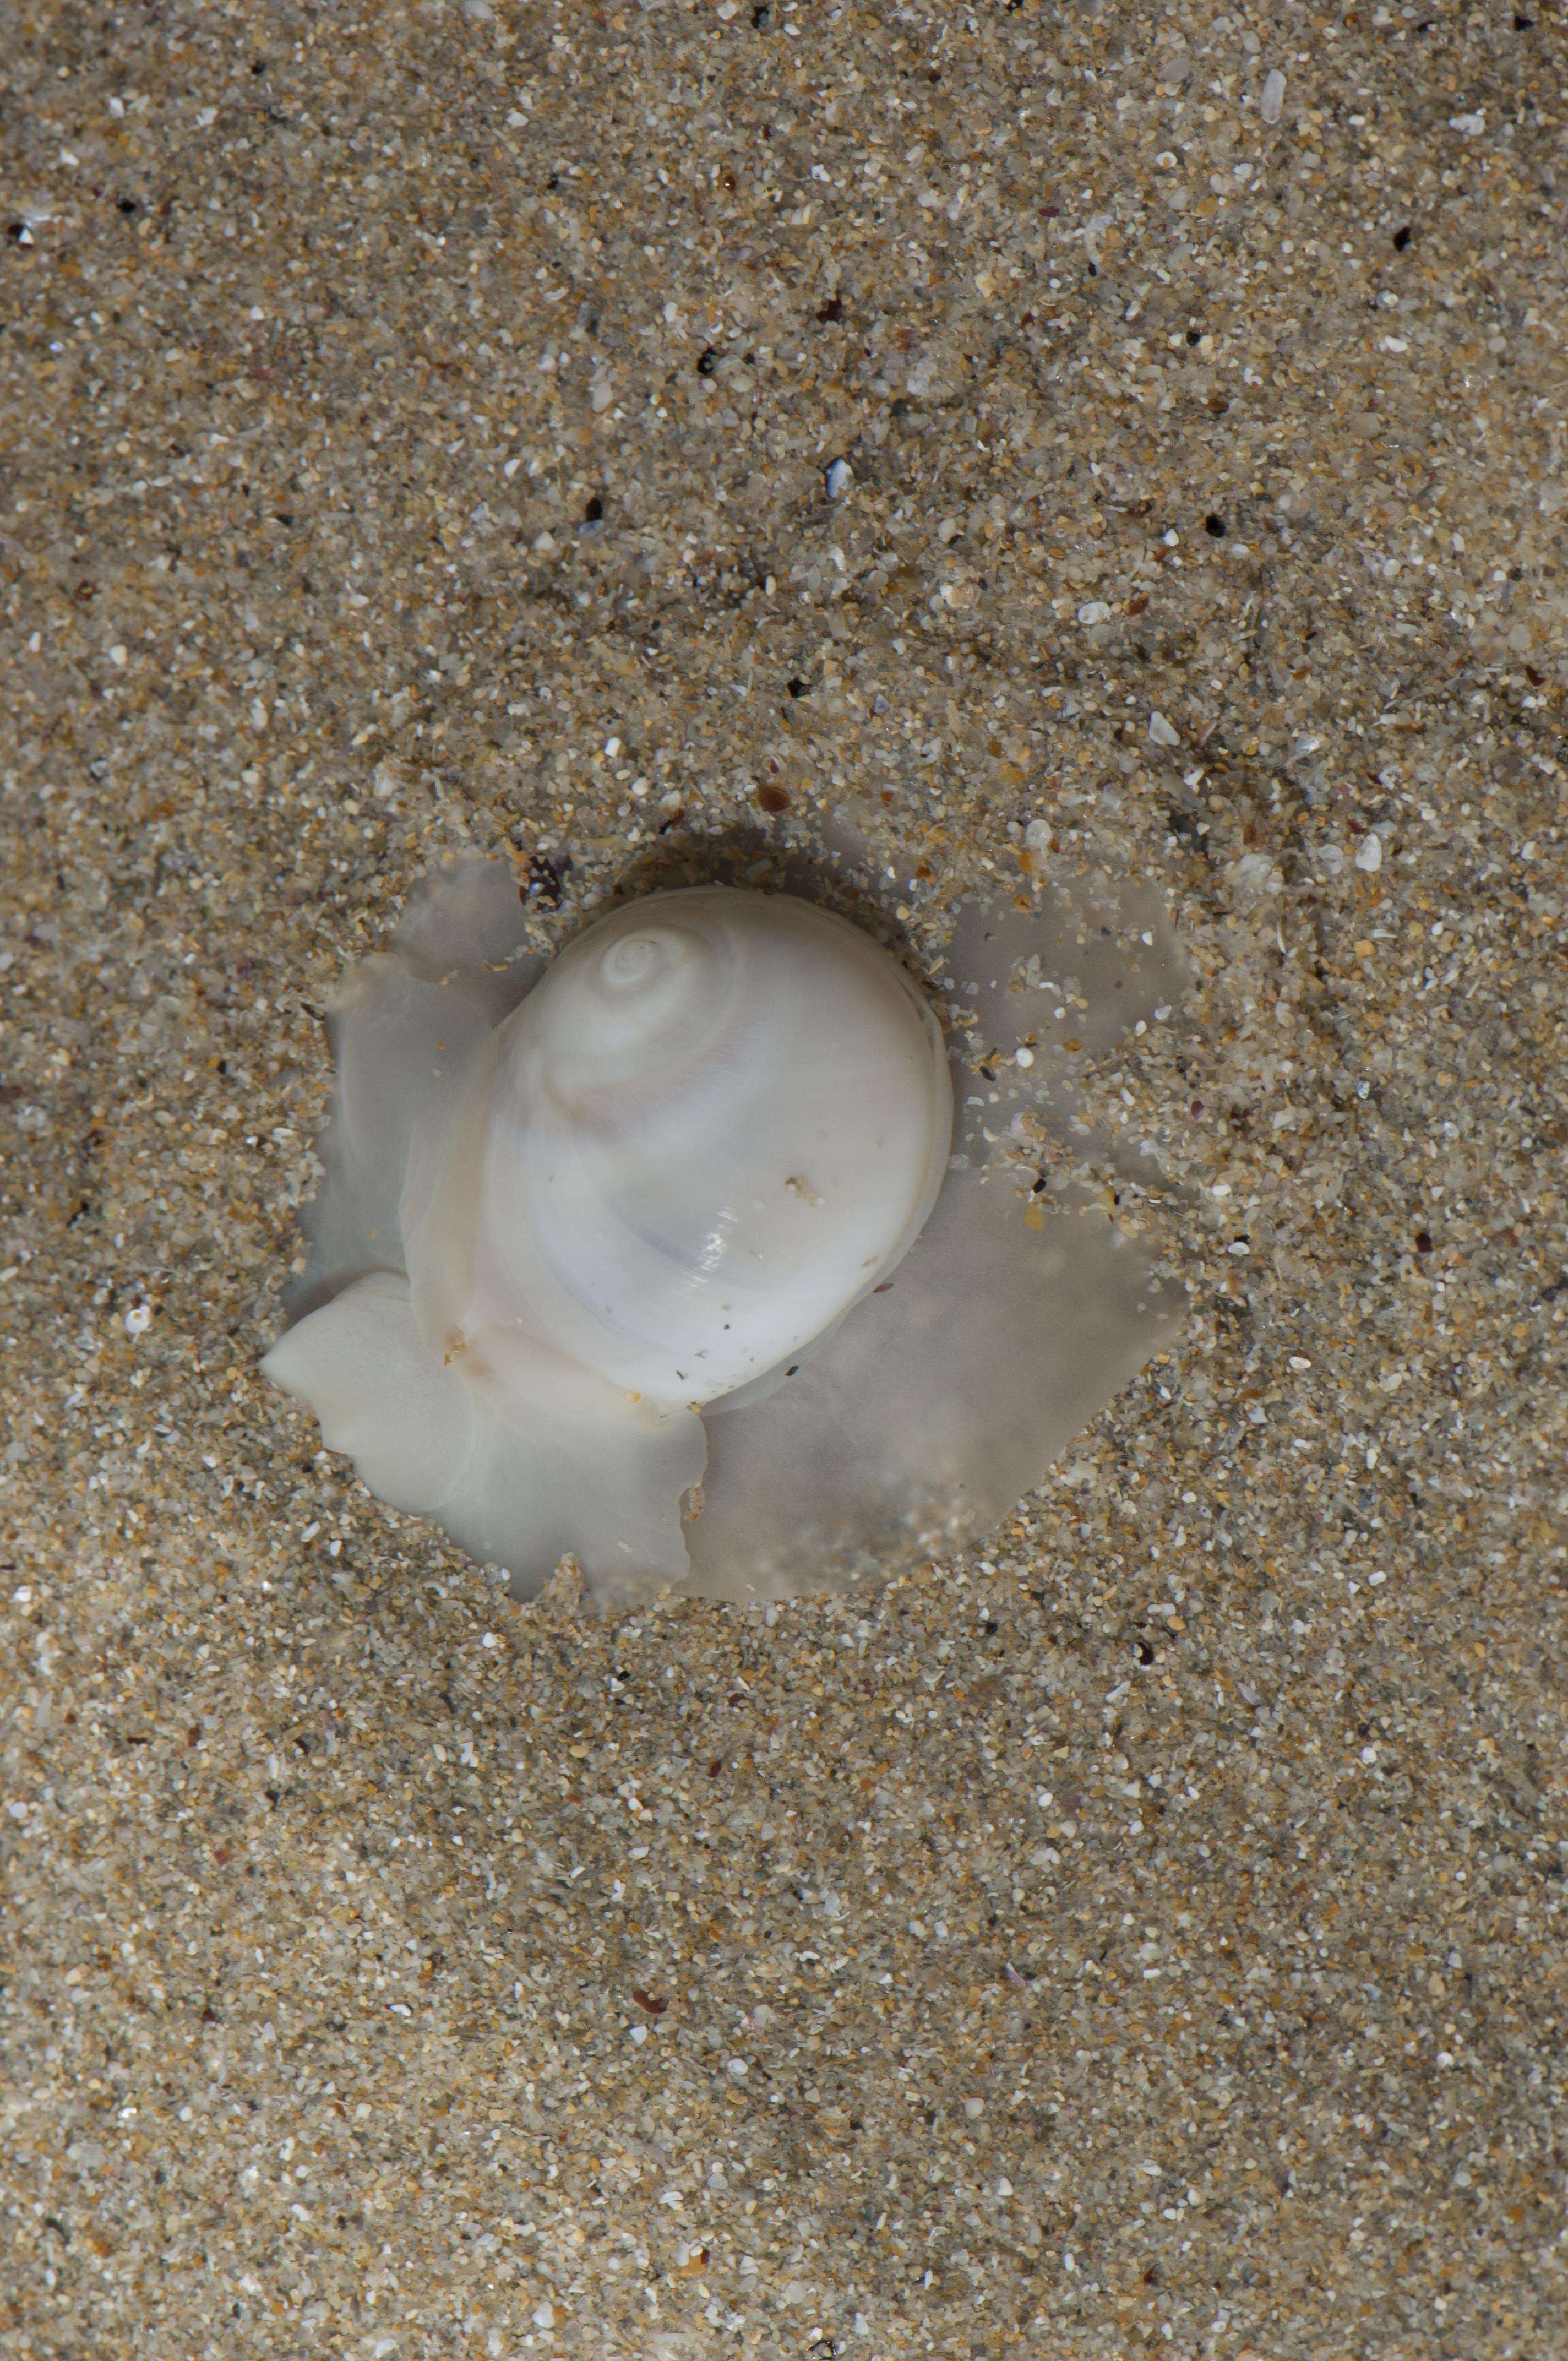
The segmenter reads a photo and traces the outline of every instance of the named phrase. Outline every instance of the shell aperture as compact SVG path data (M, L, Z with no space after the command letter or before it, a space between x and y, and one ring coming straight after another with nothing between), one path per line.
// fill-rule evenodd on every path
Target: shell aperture
M993 1523L1157 1341L1145 1265L1094 1220L1039 1236L1012 1173L986 1173L954 1155L951 1052L924 993L896 960L845 917L797 896L702 885L632 900L590 926L540 973L501 864L468 862L439 873L416 895L391 950L354 971L334 1013L339 1082L296 1318L263 1363L383 1499L435 1521L531 1596L568 1552L604 1603L668 1584L732 1598L819 1588L963 1539Z

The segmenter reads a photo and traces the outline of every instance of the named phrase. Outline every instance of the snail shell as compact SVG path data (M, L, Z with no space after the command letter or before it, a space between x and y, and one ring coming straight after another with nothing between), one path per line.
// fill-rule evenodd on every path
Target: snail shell
M838 1321L898 1262L926 1222L947 1167L952 1097L940 1028L910 978L864 934L836 915L791 897L699 887L636 903L587 929L500 1028L476 1075L470 1133L442 1179L443 1204L472 1212L473 1248L415 1283L415 1311L429 1342L513 1326L625 1390L695 1407L763 1376Z
M444 873L415 899L392 950L354 972L333 1016L339 1087L297 1318L263 1363L385 1501L433 1519L529 1596L569 1551L605 1601L672 1582L717 1597L778 1595L832 1583L971 1534L994 1522L1157 1342L1146 1267L1099 1219L1041 1229L1013 1182L953 1149L949 1049L924 994L894 959L843 917L795 896L703 886L633 901L588 928L547 968L523 955L516 892L500 864L467 863Z

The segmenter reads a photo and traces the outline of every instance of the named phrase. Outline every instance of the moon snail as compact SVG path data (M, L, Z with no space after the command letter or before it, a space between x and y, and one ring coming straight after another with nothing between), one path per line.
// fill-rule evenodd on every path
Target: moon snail
M671 1585L707 1597L758 1599L833 1586L961 1543L992 1527L1158 1341L1161 1313L1146 1259L1093 1211L1038 1203L1040 1142L1062 1116L1044 1055L1015 1051L1006 1090L975 1090L977 1042L1025 1019L1039 993L1037 949L1018 988L1018 944L971 914L967 966L993 971L948 1040L925 990L893 955L844 917L796 895L699 885L629 901L589 927L547 964L529 952L515 887L503 864L468 861L439 873L416 894L390 949L352 972L331 1016L338 1076L322 1189L307 1214L314 1249L265 1372L317 1416L324 1439L389 1505L427 1518L532 1597L569 1553L598 1601L618 1604ZM1117 975L1118 1023L1135 1012Z

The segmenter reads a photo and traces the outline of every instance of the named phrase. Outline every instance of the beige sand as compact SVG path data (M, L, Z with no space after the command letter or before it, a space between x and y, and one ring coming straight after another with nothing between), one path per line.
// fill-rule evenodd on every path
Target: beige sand
M1563 978L1562 9L1056 6L810 0L91 11L55 3L5 11L4 1178L5 1849L0 2351L41 2361L248 2356L1530 2356L1563 2354ZM1113 859L1166 895L1199 972L1188 1003L1115 1052L1082 1045L1096 1119L1128 1143L1103 1177L1192 1294L1185 1332L1024 1504L991 1554L748 1620L700 1604L585 1623L564 1585L518 1609L430 1531L379 1509L261 1379L329 1073L317 1012L440 851L511 849L552 941L619 878L695 828L817 840L848 800L875 812L886 899L935 966L951 903L976 878Z

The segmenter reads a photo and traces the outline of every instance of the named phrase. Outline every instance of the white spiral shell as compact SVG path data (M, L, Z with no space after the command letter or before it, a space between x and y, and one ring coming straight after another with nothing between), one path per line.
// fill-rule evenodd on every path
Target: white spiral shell
M473 1296L459 1316L513 1323L620 1387L697 1406L758 1378L810 1342L882 1279L923 1227L947 1168L952 1101L940 1028L911 981L869 938L835 915L789 897L700 887L649 898L594 926L566 951L496 1035L494 1063L480 1081L488 1113L477 1190Z
M368 1487L394 1505L429 1515L532 1593L568 1551L601 1598L670 1581L728 1597L817 1587L992 1523L1154 1342L1143 1264L1114 1252L1103 1224L1046 1239L1008 1179L992 1187L953 1146L948 1050L929 1004L907 972L858 927L805 899L705 885L632 901L586 930L545 971L523 956L516 891L498 863L448 870L415 901L393 950L355 972L334 1016L340 1084L302 1310L264 1364L275 1381L316 1409L328 1444L350 1453Z

